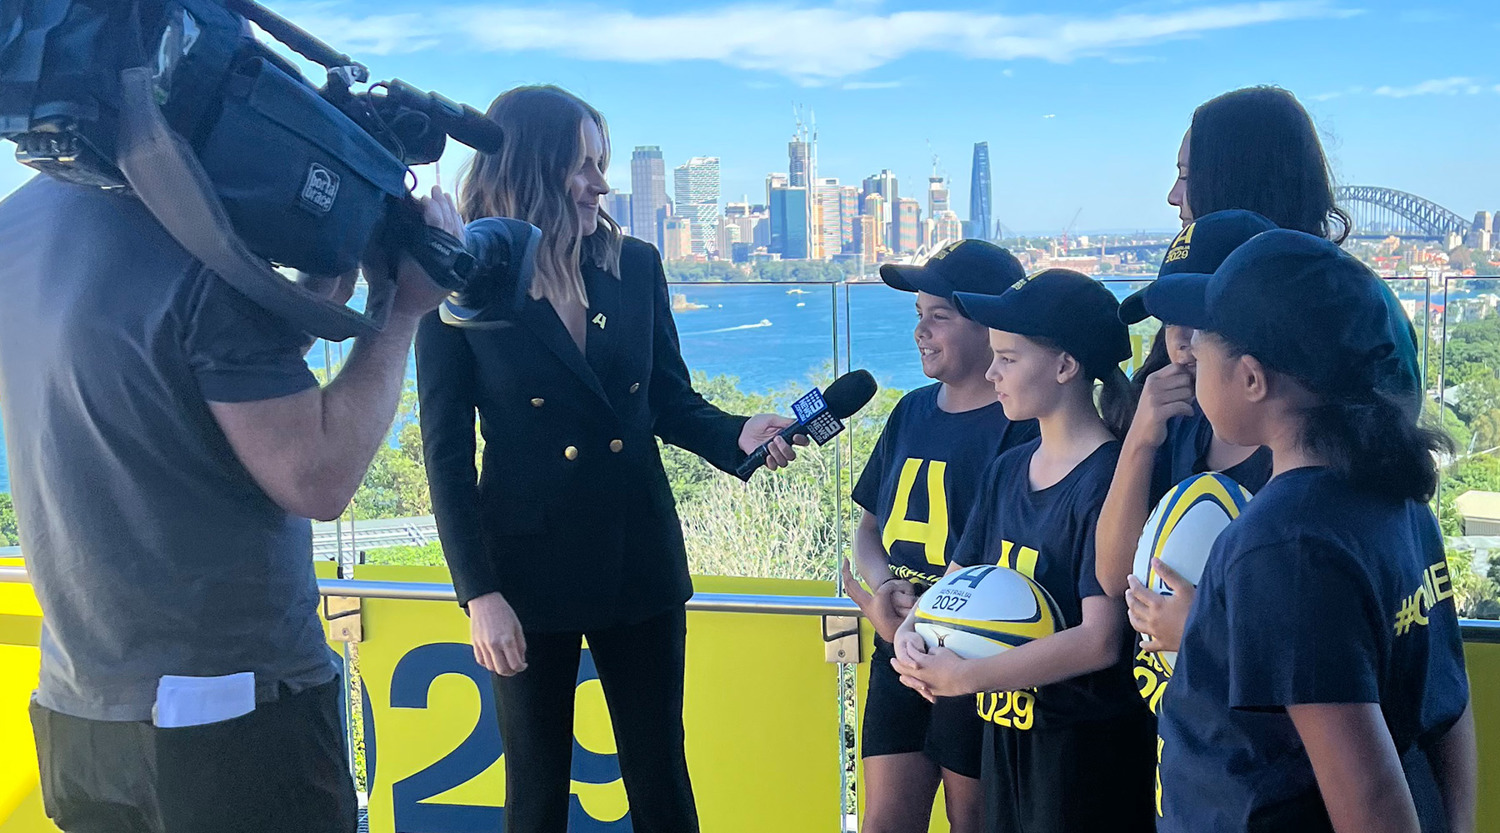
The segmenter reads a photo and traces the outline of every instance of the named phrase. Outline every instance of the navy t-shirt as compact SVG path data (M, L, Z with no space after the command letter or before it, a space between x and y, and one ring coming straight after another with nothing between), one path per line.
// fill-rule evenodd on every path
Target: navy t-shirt
M1460 632L1440 531L1428 505L1415 501L1397 501L1358 491L1325 468L1288 471L1270 482L1223 533L1212 550L1187 623L1178 665L1160 714L1159 831L1326 830L1328 823L1310 762L1285 708L1300 703L1379 703L1398 753L1439 740L1462 714L1469 699Z
M1168 420L1166 439L1157 451L1150 484L1150 504L1153 508L1171 488L1192 475L1210 471L1207 461L1213 437L1213 430L1207 418L1194 401L1192 415L1175 417ZM1254 494L1260 490L1270 478L1272 470L1271 454L1269 448L1261 447L1243 461L1221 472Z
M998 401L970 411L949 413L937 406L941 384L932 384L907 393L894 408L852 494L853 501L876 517L893 575L925 588L941 578L966 526L984 471L1001 452L1037 436L1035 421L1011 424Z
M1082 623L1082 599L1105 594L1095 575L1095 541L1097 521L1122 447L1118 441L1103 444L1055 485L1035 491L1030 487L1030 461L1042 442L1038 438L1002 454L985 474L983 490L953 561L958 565L995 564L1017 570L1039 583L1057 604L1064 627L1074 627ZM1025 731L1107 719L1142 708L1131 674L1128 651L1122 649L1118 661L1108 668L1026 692L991 692L975 695L979 717L998 726Z

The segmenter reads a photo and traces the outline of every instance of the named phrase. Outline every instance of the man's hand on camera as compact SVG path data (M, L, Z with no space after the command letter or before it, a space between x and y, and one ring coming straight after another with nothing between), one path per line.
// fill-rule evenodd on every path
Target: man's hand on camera
M437 307L448 296L448 290L437 285L420 265L408 255L403 255L397 273L397 284L391 313L415 319ZM424 222L462 239L464 226L454 201L438 187L433 186L430 197L420 198Z

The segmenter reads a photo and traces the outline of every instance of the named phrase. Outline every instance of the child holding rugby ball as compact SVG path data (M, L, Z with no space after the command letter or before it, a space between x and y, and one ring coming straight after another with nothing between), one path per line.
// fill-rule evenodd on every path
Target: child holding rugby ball
M1064 629L984 659L962 659L947 648L928 648L908 618L897 634L895 666L905 683L929 697L973 694L984 726L983 781L987 829L993 833L1150 832L1153 743L1150 716L1136 694L1130 671L1124 603L1105 594L1094 573L1095 527L1133 406L1130 385L1118 365L1132 354L1115 298L1103 285L1079 273L1054 268L1030 277L998 296L957 293L959 310L989 327L993 359L988 376L1009 419L1037 419L1041 437L1004 454L988 469L983 491L949 572L975 564L997 564L1029 576L1054 599ZM1104 382L1099 408L1094 401L1095 380Z

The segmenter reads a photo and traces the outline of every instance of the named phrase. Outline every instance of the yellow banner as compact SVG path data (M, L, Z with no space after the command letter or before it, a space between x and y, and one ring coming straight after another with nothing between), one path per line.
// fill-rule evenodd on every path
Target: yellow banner
M46 817L40 791L38 765L28 708L31 696L38 683L40 662L38 643L41 627L41 611L31 587L25 584L0 583L0 764L0 833L58 833L58 828ZM318 578L333 578L336 574L336 564L320 562L314 565ZM21 558L0 559L0 566L16 567L24 566Z
M837 666L825 662L817 617L695 612L688 617L685 710L687 757L704 831L827 831L838 826L840 771ZM503 752L490 674L475 663L469 643L468 619L454 603L369 599L363 605L364 642L359 646L360 674L365 683L366 761L370 772L370 829L376 833L419 830L425 833L486 833L501 829L505 796ZM576 690L570 831L630 831L627 804L606 704L589 652L584 650ZM698 591L813 596L833 594L831 582L698 577ZM359 567L355 578L447 582L443 568Z
M838 829L840 769L836 666L824 663L817 620L813 617L696 613L689 616L686 710L688 757L704 831L823 831ZM366 641L360 646L365 686L365 728L371 767L370 829L379 833L422 830L437 833L497 830L505 797L502 752L488 675L473 663L463 613L452 603L365 600L363 618ZM43 813L27 705L38 678L40 611L28 585L0 583L0 778L0 833L57 833ZM573 831L626 831L630 823L602 692L585 653L578 686L573 775ZM1469 643L1466 650L1480 745L1479 832L1500 832L1500 644ZM829 583L699 578L699 591L830 596ZM366 567L358 575L373 579L447 581L440 568ZM862 710L871 646L866 625L857 709ZM934 812L932 830L947 830L940 801ZM0 559L0 566L18 566L18 560Z

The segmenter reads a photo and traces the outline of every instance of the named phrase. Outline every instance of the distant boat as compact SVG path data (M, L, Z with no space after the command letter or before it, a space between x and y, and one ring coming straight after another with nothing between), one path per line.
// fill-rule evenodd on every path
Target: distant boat
M677 293L672 295L671 307L672 311L679 312L706 309L707 305L695 303L688 300L684 293Z
M725 333L763 328L772 326L772 322L768 319L763 319L759 322L754 324L748 324L719 328L711 330L695 332L686 332L679 334L684 337L692 337Z
M807 294L806 290L798 288L787 289L786 294L791 295L800 295Z
M805 307L805 302L798 302L795 307Z

